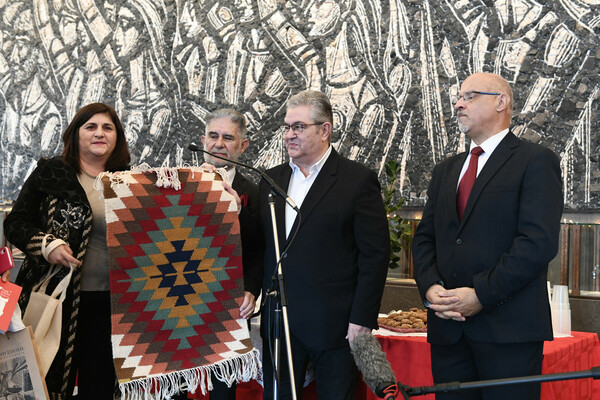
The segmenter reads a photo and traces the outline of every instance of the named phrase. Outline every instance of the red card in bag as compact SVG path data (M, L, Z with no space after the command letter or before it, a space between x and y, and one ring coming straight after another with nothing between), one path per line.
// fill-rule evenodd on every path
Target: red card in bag
M22 289L21 287L10 282L3 282L0 278L0 330L7 331L13 314L15 309Z

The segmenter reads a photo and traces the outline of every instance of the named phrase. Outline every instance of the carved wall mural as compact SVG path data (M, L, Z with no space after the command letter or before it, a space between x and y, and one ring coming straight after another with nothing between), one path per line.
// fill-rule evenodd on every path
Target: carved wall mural
M134 163L175 166L199 161L186 147L191 142L199 143L207 113L222 106L236 107L248 117L251 145L243 160L263 169L287 160L281 130L287 98L306 87L327 92L334 106L335 120L333 144L343 155L364 163L383 175L383 163L397 159L402 165L401 193L415 206L423 205L432 166L446 157L464 150L468 143L457 128L450 98L458 93L461 81L474 72L497 72L511 82L515 91L514 133L553 149L561 159L567 208L575 209L600 209L600 188L598 99L600 87L599 64L600 0L452 0L347 0L329 1L229 0L0 0L0 199L13 199L40 157L61 153L61 136L75 112L88 102L100 101L113 105L123 120Z

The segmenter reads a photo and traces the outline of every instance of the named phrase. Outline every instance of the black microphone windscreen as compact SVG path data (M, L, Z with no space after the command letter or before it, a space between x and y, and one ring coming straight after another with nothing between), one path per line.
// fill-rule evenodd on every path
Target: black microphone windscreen
M397 383L394 373L377 339L370 334L358 334L350 344L352 354L365 382L373 392L380 397L383 397L380 392L387 387Z

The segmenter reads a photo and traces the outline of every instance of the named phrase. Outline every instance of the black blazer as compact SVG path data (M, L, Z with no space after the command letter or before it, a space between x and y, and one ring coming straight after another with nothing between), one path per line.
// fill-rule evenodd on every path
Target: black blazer
M412 244L416 280L422 299L430 286L441 280L446 288L473 287L484 309L464 322L440 319L430 310L428 317L428 342L435 344L451 344L457 342L462 333L473 340L491 343L513 343L548 340L553 339L546 281L548 264L557 253L563 202L559 160L553 152L539 145L518 139L511 131L495 149L474 183L462 221L458 219L456 209L456 191L459 175L467 154L463 153L450 158L436 166L429 186L427 203Z
M373 328L377 328L377 318L386 277L389 258L389 233L385 211L376 174L362 165L339 156L333 148L331 153L308 193L301 207L301 221L298 233L282 261L291 333L307 346L318 351L348 345L346 337L349 322ZM260 184L260 213L266 245L263 287L269 289L276 262L271 217L267 199L270 189L264 181ZM286 162L266 172L280 187L287 191L292 171L290 166ZM280 249L287 247L285 235L285 201L277 195L275 203ZM290 238L298 224L297 217ZM263 323L268 317L268 313L263 313Z
M264 259L264 241L259 219L259 196L258 186L244 177L237 169L231 186L241 197L246 199L239 216L241 241L242 247L242 257L244 280L244 290L248 291L258 298L261 290Z

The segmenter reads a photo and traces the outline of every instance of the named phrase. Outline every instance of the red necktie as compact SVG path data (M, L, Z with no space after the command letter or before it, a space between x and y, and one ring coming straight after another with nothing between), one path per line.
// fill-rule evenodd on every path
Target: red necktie
M471 156L468 167L459 184L457 194L457 211L459 220L462 220L463 215L469 196L477 175L477 165L479 156L485 151L480 147L476 147L471 150Z

